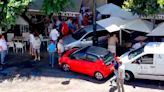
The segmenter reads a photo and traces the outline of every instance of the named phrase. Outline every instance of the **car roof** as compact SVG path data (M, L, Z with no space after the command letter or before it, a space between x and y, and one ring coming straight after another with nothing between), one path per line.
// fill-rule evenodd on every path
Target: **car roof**
M86 53L98 56L99 57L103 57L109 53L111 53L106 49L101 47L93 46L89 46L87 50L86 49Z
M93 32L93 25L89 25L85 27L84 26L84 30L86 30L88 32ZM97 25L96 30L97 31L101 31L106 29L104 28L99 25Z
M164 54L164 42L150 42L146 44L144 48L144 52L147 53L161 54Z

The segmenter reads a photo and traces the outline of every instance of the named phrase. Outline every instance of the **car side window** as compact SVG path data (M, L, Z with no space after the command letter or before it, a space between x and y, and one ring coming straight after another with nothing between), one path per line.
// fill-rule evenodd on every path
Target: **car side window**
M148 55L144 55L139 58L133 62L131 63L134 64L153 64L153 59L154 55L152 54L146 54Z
M92 62L96 62L98 58L97 57L93 55L87 54L86 56L86 60Z
M92 32L88 34L83 38L87 40L85 41L91 41L93 38L93 33Z
M86 53L79 52L72 55L73 60L74 59L79 60L85 60L86 55L84 54Z
M154 55L152 54L148 54L141 57L141 64L153 64L153 59Z

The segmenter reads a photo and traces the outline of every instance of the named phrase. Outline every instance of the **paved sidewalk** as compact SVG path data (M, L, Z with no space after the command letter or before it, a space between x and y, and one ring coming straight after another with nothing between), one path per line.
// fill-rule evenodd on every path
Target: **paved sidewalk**
M8 63L6 67L3 71L0 71L0 91L3 92L117 92L117 90L116 86L112 87L108 85L110 85L109 81L106 80L102 81L98 81L91 77L84 75L72 72L64 72L56 65L55 64L55 68L52 69L48 64L47 54L43 52L41 61L37 62L34 62L32 58L27 54L18 54L20 55L11 54L8 58ZM129 83L128 82L125 86L125 92L164 92L164 82L145 80L136 80L136 81Z

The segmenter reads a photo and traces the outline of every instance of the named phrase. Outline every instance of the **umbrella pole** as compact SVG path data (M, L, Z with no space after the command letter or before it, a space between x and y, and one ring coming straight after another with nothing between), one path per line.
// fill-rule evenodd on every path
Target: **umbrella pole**
M119 38L120 42L119 40L120 43L120 47L122 44L122 30L120 30L119 33Z

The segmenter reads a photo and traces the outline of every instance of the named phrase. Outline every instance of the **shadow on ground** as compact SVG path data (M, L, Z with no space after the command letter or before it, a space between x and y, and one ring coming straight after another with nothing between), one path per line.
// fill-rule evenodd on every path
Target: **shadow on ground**
M0 82L2 82L6 80L12 81L15 79L21 79L25 81L30 80L28 79L33 79L43 77L63 78L69 79L60 83L63 85L69 85L71 79L78 79L88 81L94 83L101 84L107 82L110 77L110 76L107 78L101 81L99 81L90 76L84 75L78 73L70 72L66 72L62 71L56 63L55 68L51 68L48 62L47 53L42 53L42 56L41 61L34 62L32 57L31 57L27 54L9 54L7 62L7 65L6 65L4 70L0 71ZM135 88L136 87L140 87L156 89L164 89L164 81L160 81L144 80L138 80L138 79L131 82L125 82L126 85L129 85ZM117 89L115 87L110 89L110 92L114 92L113 90Z
M61 78L66 78L70 80L66 81L63 81L62 84L64 85L68 85L72 78L73 79L79 79L84 80L95 83L101 84L106 82L109 78L107 78L101 81L99 81L92 77L86 75L78 74L80 73L69 72L65 72L61 70L57 64L57 61L54 68L51 68L48 61L48 57L46 53L43 53L42 56L41 61L33 61L33 58L27 54L15 54L11 53L13 54L9 54L7 58L7 63L3 70L1 71L0 72L0 82L4 82L2 81L7 80L13 81L11 80L16 79L28 80L32 78L46 77Z

